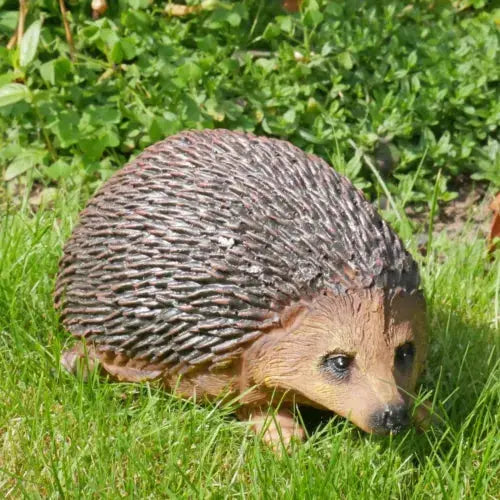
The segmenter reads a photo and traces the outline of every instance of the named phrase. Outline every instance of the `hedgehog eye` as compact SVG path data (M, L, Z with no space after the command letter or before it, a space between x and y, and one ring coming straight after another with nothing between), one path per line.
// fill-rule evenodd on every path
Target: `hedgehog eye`
M332 373L338 377L338 378L342 378L346 377L349 371L349 368L353 360L353 357L347 355L339 354L334 354L336 355L331 355L325 358L323 362L323 366L327 371Z
M403 368L407 368L412 364L415 353L415 348L413 342L408 342L396 348L395 355L395 362L398 367Z

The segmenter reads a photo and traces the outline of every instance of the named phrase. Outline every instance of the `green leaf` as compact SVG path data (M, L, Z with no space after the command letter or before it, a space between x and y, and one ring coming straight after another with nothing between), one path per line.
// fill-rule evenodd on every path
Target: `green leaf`
M39 67L40 75L42 76L43 80L52 85L56 84L55 83L55 66L54 59L43 64Z
M34 58L37 50L42 24L41 20L37 20L31 24L24 34L21 41L20 48L19 62L21 67L26 67Z
M156 142L166 137L166 131L168 126L168 122L162 117L155 117L152 121L149 130L149 135L152 141Z
M227 16L227 20L230 25L234 27L236 27L240 25L241 21L241 16L236 12L232 12Z
M121 118L121 114L119 110L115 107L111 106L102 106L98 107L90 107L84 115L86 116L88 113L88 121L94 125L107 125L112 124L119 123Z
M32 98L29 89L25 85L16 83L11 83L0 87L0 107L9 105L24 100L28 101Z
M3 5L0 5L0 32L7 33L12 33L16 28L18 22L19 12L17 11L12 11L4 10ZM16 4L12 4L13 7Z
M64 58L60 58L54 59L42 64L39 68L40 74L44 81L53 85L54 85L64 78L71 70L71 64L69 60Z
M408 67L411 68L415 66L417 62L417 53L414 49L414 51L412 51L408 57Z
M196 64L190 61L185 63L177 68L177 74L180 81L184 84L195 84L201 77L203 73L200 67Z
M318 25L323 21L324 17L322 13L320 12L318 3L314 0L310 0L309 2L303 18L304 25L311 27L314 27Z
M299 135L305 140L310 143L315 144L323 144L324 141L320 138L304 129L299 129Z
M295 122L296 116L296 112L294 108L290 109L284 113L283 118L285 122L290 124Z
M265 40L270 40L279 36L280 36L280 29L278 25L274 23L270 22L266 27L262 36Z
M348 70L352 69L353 65L353 61L351 56L349 52L343 52L337 55L337 57L339 62L344 68Z
M45 172L49 178L55 180L63 178L69 178L72 172L72 166L67 159L59 159L47 168Z
M111 128L107 129L102 127L94 136L79 140L79 145L81 150L85 155L86 158L92 160L96 160L100 159L104 151L108 147L116 147L120 144L119 138L115 130Z
M7 84L8 84L15 80L15 73L12 71L8 71L3 74L0 74L0 88Z
M53 126L53 131L59 140L62 147L65 148L70 146L78 142L80 138L78 127L79 119L78 113L72 110L64 111L58 114L57 119Z
M134 41L131 37L127 37L129 38L125 38L120 41L120 45L123 55L123 59L127 61L133 59L137 54L137 49L136 45Z
M268 73L276 69L276 61L273 59L260 58L255 61L256 65L260 67L264 70L264 73Z
M150 6L150 1L148 0L128 0L128 4L134 9L140 10L141 9L145 9Z
M121 43L119 41L114 44L110 54L110 59L112 63L118 64L122 62L124 56Z
M276 18L276 22L282 31L286 33L291 34L293 30L293 24L292 17L288 15L289 16L280 16Z
M5 181L9 181L15 178L24 173L28 170L41 163L46 153L42 150L33 150L24 153L15 159L10 163L5 171L3 176Z

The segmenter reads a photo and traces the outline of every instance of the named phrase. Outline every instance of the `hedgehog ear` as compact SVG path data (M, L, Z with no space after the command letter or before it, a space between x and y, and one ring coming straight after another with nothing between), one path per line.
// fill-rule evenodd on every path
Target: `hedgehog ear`
M416 291L409 293L400 288L397 288L390 298L390 307L396 316L396 324L400 320L409 317L415 317L416 314L423 318L426 311L426 303L422 292Z
M281 326L284 330L291 331L295 330L301 323L306 314L309 312L310 308L308 304L302 302L298 302L286 307L283 311L280 316L280 320Z

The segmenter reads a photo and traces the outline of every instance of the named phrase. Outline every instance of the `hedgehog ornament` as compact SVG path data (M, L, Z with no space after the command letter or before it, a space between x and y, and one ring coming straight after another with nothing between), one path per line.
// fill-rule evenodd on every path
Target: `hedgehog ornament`
M104 184L82 212L79 223L65 247L56 283L55 302L65 327L80 342L62 354L62 366L74 373L83 358L113 379L123 381L160 380L164 387L184 396L204 399L240 395L239 418L250 420L254 429L270 443L304 437L304 431L292 415L295 402L331 411L348 418L366 432L395 433L408 426L410 405L426 354L425 308L416 263L403 247L402 242L353 185L322 160L284 141L224 130L183 132L151 146ZM264 428L269 407L277 409L271 425Z

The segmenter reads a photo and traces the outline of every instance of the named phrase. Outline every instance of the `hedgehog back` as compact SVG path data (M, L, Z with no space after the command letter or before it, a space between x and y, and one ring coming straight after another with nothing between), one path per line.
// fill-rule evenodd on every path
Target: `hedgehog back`
M248 343L280 323L280 314L287 305L329 289L336 293L375 286L389 290L402 289L410 293L417 289L419 280L416 264L403 247L399 239L352 184L317 157L306 153L287 142L224 130L184 132L153 145L111 178L89 202L64 250L57 279L55 297L64 325L74 336L83 337L105 350L183 371L203 363L214 363L237 356Z

